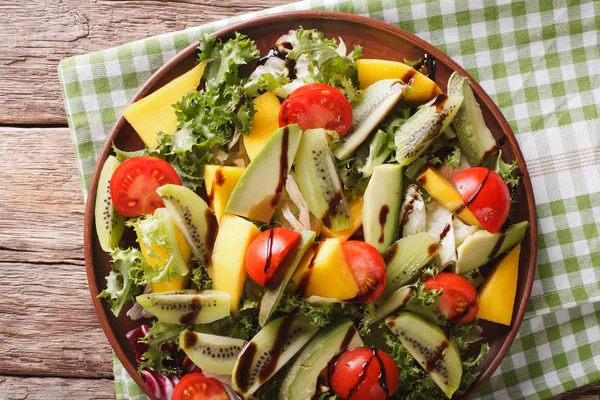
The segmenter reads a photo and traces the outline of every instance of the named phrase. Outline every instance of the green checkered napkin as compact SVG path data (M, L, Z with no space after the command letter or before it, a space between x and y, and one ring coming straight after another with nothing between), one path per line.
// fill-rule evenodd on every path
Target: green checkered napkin
M545 398L600 379L600 267L600 199L600 30L600 2L535 0L519 1L446 0L436 1L382 0L316 0L292 4L188 29L65 60L60 63L59 71L70 129L85 194L98 156L109 132L122 109L154 71L206 31L211 31L261 15L290 10L329 9L369 16L396 25L417 35L436 46L466 68L498 104L516 134L529 169L535 193L540 232L537 273L525 321L506 358L480 394L483 399ZM115 358L115 383L118 399L138 399L144 397Z

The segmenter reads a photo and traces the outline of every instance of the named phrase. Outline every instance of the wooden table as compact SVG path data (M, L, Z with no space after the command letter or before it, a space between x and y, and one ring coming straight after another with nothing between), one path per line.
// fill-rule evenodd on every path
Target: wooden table
M111 350L95 314L87 285L83 255L83 224L84 206L56 71L58 62L64 58L110 47L131 41L285 3L288 0L188 0L184 1L132 0L1 0L0 8L0 290L0 400L114 399ZM556 399L600 399L600 383L571 392Z

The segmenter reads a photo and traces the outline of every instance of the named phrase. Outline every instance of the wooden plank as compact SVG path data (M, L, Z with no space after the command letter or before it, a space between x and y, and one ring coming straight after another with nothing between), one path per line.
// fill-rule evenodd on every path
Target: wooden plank
M115 397L113 381L105 379L71 379L30 377L0 376L0 400L62 400L66 399L89 400L114 399Z
M247 12L259 10L290 2L287 0L263 0L250 2L243 0L214 1L198 0L174 1L128 1L64 0L59 2L42 0L1 0L0 5L0 62L0 111L0 124L66 124L65 112L57 75L57 65L60 60L68 57L106 48L155 35L184 29Z
M68 129L63 128L41 129L22 129L0 128L2 143L0 147L0 189L3 200L0 215L0 284L3 289L3 299L0 303L0 374L55 376L112 377L111 351L94 311L87 283L83 258L83 218L84 206Z

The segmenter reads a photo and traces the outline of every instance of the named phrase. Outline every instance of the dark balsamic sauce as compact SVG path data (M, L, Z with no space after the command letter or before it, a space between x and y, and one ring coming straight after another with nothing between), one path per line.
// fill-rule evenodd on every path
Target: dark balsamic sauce
M285 66L288 70L288 76L290 80L293 80L297 78L296 69L296 60L291 59L286 57L285 62Z
M447 100L447 95L441 94L439 94L431 105L436 107L437 110L440 111L442 110Z
M268 239L266 244L267 250L267 255L264 267L264 274L268 274L271 265L272 255L273 245L274 229L270 229Z
M276 336L272 347L270 351L270 357L262 367L259 372L258 380L260 384L264 383L274 372L278 361L283 351L283 347L289 336L290 331L292 327L292 323L295 317L291 315L286 317L280 326Z
M450 223L447 223L444 227L441 233L440 234L440 241L441 241L445 238L449 231L451 226Z
M215 182L216 186L223 186L225 182L226 181L221 169L217 169L215 176Z
M303 276L302 276L298 285L297 293L303 294L305 291L308 285L310 278L311 273L316 261L317 255L319 251L320 246L320 242L315 245L314 253L307 269Z
M196 345L198 337L197 336L194 332L187 331L184 335L184 349L187 349L192 348Z
M425 53L421 59L414 67L417 71L418 70L432 80L435 81L436 71L436 59L432 56L427 53ZM425 67L425 70L422 69Z
M433 353L431 356L426 359L425 365L425 369L428 373L437 370L437 365L444 357L445 350L448 348L449 344L448 340L444 340L440 345Z
M201 302L199 297L193 297L191 301L191 310L190 312L183 315L180 319L181 324L188 324L193 323L196 319L202 307Z
M477 189L473 194L468 200L466 205L468 206L466 207L470 207L482 189L486 182L489 177L491 170L488 170L484 178Z
M205 212L206 231L205 236L205 244L208 255L212 253L213 248L216 237L217 231L217 226L218 224L215 215L211 209L207 208Z
M279 180L276 189L275 194L272 199L270 203L272 207L276 207L282 195L285 185L287 177L288 169L288 158L289 136L289 130L287 126L284 129L282 137L282 143L280 156L279 175Z
M488 260L491 260L497 256L500 251L501 248L506 237L505 233L501 231L501 234L491 251L488 257Z
M387 220L387 216L390 210L388 205L383 205L380 210L379 217L379 221L381 229L381 233L378 241L379 243L383 243L384 242L385 230L385 225Z
M384 260L387 265L395 256L398 250L398 245L396 241L388 250L387 250L384 256Z
M266 55L260 58L258 62L258 65L263 65L271 58L276 57L285 60L287 57L286 53L280 51L276 48L273 48L269 50L269 51Z
M507 137L504 135L502 135L498 140L497 142L499 146L503 146L506 142L507 141Z
M402 235L403 229L408 220L410 214L413 212L415 199L413 197L409 202L405 208L400 220L400 224L399 229L400 235Z
M246 392L250 384L250 374L253 364L254 357L257 352L257 347L256 343L249 342L242 350L239 356L238 367L235 372L235 377L239 388L241 392Z
M356 328L352 325L347 331L342 342L340 346L340 353L347 351L349 345L352 339L355 335L357 333Z
M428 248L428 254L431 256L437 252L441 246L441 244L436 242L437 243L432 243Z
M384 390L386 394L386 398L389 397L389 389L387 385L387 379L385 367L381 358L378 351L375 349L373 349L374 358L375 357L379 364L380 370L380 372L378 376L378 380L380 387Z
M400 79L402 80L401 81L408 85L411 85L416 76L417 71L414 69L409 69Z

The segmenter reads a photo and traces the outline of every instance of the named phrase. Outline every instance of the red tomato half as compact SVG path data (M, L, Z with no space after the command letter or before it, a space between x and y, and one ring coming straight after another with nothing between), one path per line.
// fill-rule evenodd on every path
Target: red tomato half
M162 159L146 156L141 156L129 159L120 164L114 172L110 182L110 193L115 209L121 214L128 217L135 217L147 214L151 214L158 208L165 206L156 191L157 188L166 184L174 184L181 185L181 180L171 165Z
M171 400L230 400L221 382L214 378L208 378L203 374L198 372L186 375L179 381L174 390L172 395Z
M245 259L247 274L259 285L264 286L269 282L279 267L285 257L301 237L299 233L289 229L281 227L277 227L264 231L252 241L247 250Z
M434 277L428 278L425 282L426 289L443 293L439 298L438 311L443 315L452 323L463 324L472 321L476 316L478 312L477 295L476 290L467 279L457 274L449 272L442 272Z
M323 128L336 131L341 136L345 134L350 128L352 123L352 107L342 92L334 87L324 84L318 83L314 83L303 86L292 92L282 104L279 115L279 125L280 127L296 123L304 130L314 128Z
M376 300L383 292L386 281L386 266L383 258L376 248L366 242L350 240L342 243L342 247L347 262L355 280L359 288L359 292L353 301L359 302L368 303Z
M473 167L457 173L454 177L455 184L464 201L468 208L487 231L494 233L498 231L507 219L510 209L510 195L509 190L505 182L495 171L482 167Z
M394 393L399 383L399 374L398 367L390 356L382 351L363 347L347 351L329 364L329 381L332 389L341 399L364 400L384 400Z

